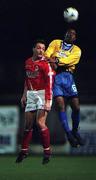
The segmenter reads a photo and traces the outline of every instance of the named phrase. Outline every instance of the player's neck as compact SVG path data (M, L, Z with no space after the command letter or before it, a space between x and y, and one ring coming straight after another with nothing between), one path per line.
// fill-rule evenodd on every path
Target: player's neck
M40 60L44 60L45 59L42 55L42 57L32 56L32 61Z
M32 61L34 61L38 60L38 57L33 55L32 57Z

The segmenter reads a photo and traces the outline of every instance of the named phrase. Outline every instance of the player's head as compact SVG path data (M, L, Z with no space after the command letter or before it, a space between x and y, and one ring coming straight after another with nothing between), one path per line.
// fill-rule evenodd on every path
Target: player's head
M72 44L75 42L76 38L76 31L73 29L68 29L65 34L64 38L64 42Z
M33 45L33 58L34 60L38 59L42 59L43 56L45 51L46 45L45 41L43 39L39 39L35 41Z

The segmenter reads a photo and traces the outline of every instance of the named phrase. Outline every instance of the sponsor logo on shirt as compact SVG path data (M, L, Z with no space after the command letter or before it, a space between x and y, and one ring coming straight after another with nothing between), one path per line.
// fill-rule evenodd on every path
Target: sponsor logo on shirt
M38 65L36 65L34 71L27 70L26 72L26 76L29 78L36 78L39 74L39 69Z

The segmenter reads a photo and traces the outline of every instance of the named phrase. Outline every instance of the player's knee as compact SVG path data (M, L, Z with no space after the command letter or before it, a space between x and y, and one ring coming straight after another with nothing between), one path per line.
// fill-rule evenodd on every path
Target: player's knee
M46 126L44 122L38 121L36 123L39 129L42 129L46 127L44 126Z
M65 111L65 106L61 105L63 104L58 104L60 105L57 105L58 111Z
M26 122L24 130L25 128L25 130L28 129L26 130L31 130L32 128L32 123Z
M80 108L76 108L71 111L75 113L75 114L79 114L80 112Z

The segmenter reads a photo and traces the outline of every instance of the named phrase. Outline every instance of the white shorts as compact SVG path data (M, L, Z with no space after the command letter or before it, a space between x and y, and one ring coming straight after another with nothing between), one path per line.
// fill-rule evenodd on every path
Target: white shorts
M53 100L48 100L47 106L45 106L45 90L40 90L36 91L30 90L31 91L27 91L27 100L25 110L25 112L34 111L40 109L50 110L51 109L52 101Z

